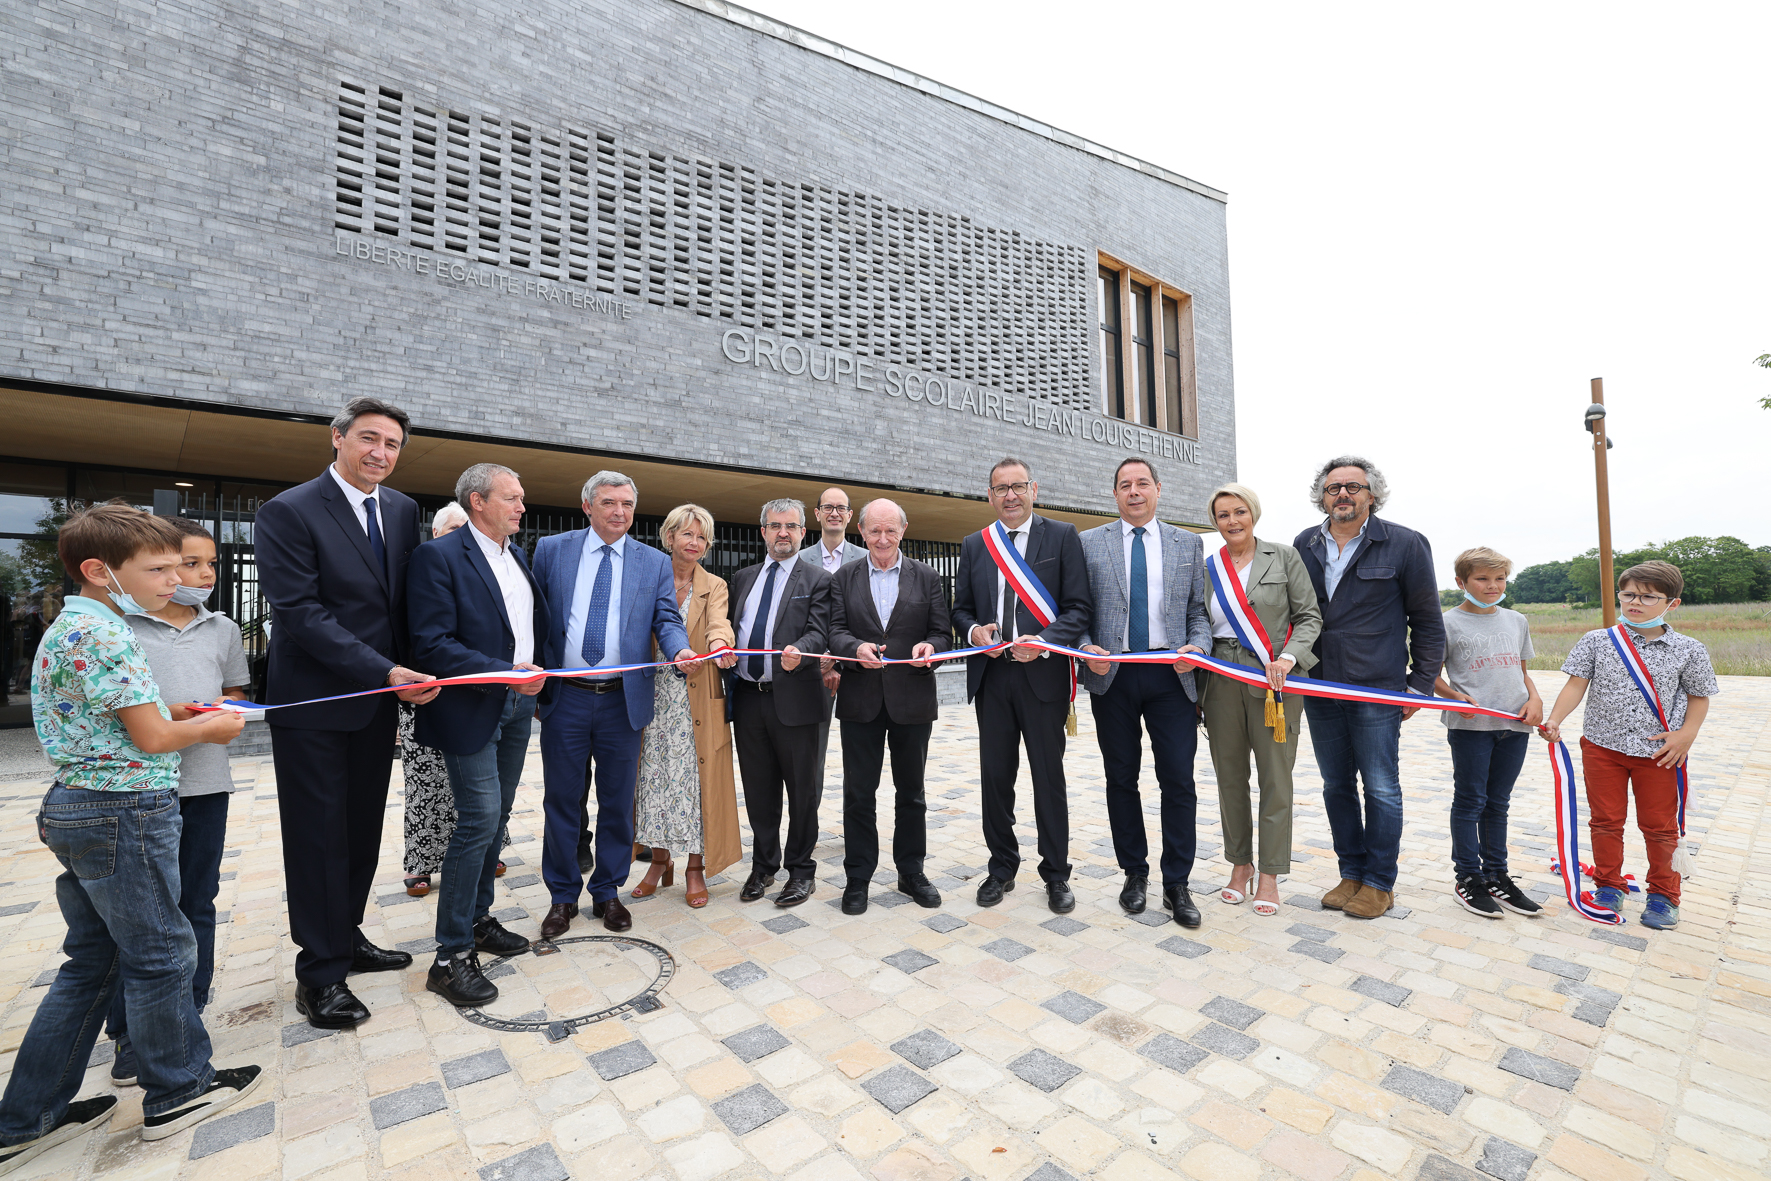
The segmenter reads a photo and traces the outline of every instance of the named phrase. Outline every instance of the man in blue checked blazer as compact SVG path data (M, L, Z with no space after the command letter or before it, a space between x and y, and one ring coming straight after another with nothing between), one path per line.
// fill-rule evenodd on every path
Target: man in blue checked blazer
M597 677L552 679L540 697L546 833L541 873L553 900L539 932L546 941L563 934L578 911L579 893L589 891L595 916L612 932L631 929L631 918L618 896L632 863L634 797L642 731L653 719L655 675L678 675L670 670L643 669ZM676 660L693 655L676 600L669 556L626 535L638 501L634 481L617 472L602 471L587 480L581 499L591 527L540 540L533 568L550 608L543 651L547 668L613 667L654 661L653 643ZM593 764L597 805L595 864L587 885L577 859L586 771Z
M1138 781L1142 755L1140 721L1150 736L1161 800L1163 903L1181 925L1198 928L1202 918L1190 895L1189 879L1196 853L1197 802L1193 766L1197 745L1197 691L1194 671L1183 665L1089 662L1081 680L1089 695L1106 777L1106 799L1116 858L1126 876L1119 903L1129 914L1144 912L1149 872L1148 845ZM1152 465L1141 457L1123 459L1114 476L1114 493L1122 517L1080 535L1094 602L1094 613L1084 650L1103 655L1155 650L1206 651L1211 643L1202 541L1192 532L1155 520L1162 486Z

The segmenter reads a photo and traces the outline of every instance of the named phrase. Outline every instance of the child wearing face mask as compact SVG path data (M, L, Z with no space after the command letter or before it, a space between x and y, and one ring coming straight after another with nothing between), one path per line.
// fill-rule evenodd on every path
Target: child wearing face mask
M250 674L238 624L206 606L217 581L217 545L207 528L184 518L165 518L182 536L179 584L165 605L150 604L125 614L175 720L194 716L187 704L246 697ZM180 909L190 922L198 945L193 991L197 1012L204 1010L213 977L217 894L227 823L229 795L234 789L226 746L203 745L183 751L178 788L182 832L179 845ZM110 1010L106 1032L117 1042L110 1075L117 1086L136 1083L136 1062L129 1036L123 996L119 991Z

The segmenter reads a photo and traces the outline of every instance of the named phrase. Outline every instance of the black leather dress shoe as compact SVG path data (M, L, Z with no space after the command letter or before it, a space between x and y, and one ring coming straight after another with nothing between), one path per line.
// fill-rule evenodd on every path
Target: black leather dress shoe
M1119 897L1119 904L1128 914L1140 914L1146 910L1148 877L1128 875Z
M352 1027L369 1018L370 1012L343 981L313 989L298 982L296 990L296 1007L312 1026L323 1029L342 1029Z
M629 912L618 898L594 902L592 908L592 916L603 919L605 928L613 932L625 932L632 928L632 920Z
M1075 909L1075 898L1066 881L1050 881L1045 884L1048 895L1048 906L1054 914L1067 914Z
M988 907L997 905L1002 901L1004 894L1013 890L1015 886L1014 880L1005 881L988 874L977 890L976 901L978 905Z
M496 919L486 915L477 920L473 927L475 949L498 957L517 955L530 949L530 940L509 931Z
M768 887L774 882L774 873L765 874L753 871L749 876L741 889L739 896L740 902L750 902L758 900L764 896Z
M846 884L841 901L841 912L846 915L859 915L865 913L869 904L869 897L868 893L870 882L865 880L851 880Z
M543 940L551 940L563 935L569 927L570 921L580 912L577 903L556 903L551 905L540 926L540 935Z
M1163 892L1163 907L1172 912L1178 924L1191 928L1198 928L1202 922L1201 913L1193 902L1188 886L1165 886Z
M497 999L500 990L481 971L477 954L471 953L443 962L433 963L428 972L426 988L459 1007L480 1007Z
M405 969L413 964L412 956L407 952L380 948L368 942L365 938L358 936L353 947L352 971L369 972Z
M795 879L791 878L775 900L778 907L790 907L800 905L812 896L815 886L815 880L810 878Z
M577 862L581 873L587 876L594 870L595 863L594 852L590 847L583 847L578 850L577 857Z
M915 873L901 873L896 886L897 891L908 896L920 906L927 908L938 908L942 901L940 893L930 882L924 873Z

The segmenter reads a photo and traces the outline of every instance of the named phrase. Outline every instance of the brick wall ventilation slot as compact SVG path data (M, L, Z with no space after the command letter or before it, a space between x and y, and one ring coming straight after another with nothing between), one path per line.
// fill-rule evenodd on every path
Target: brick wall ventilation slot
M579 284L628 301L683 308L701 316L972 381L1068 407L1091 409L1092 287L1096 260L1083 249L979 224L969 217L894 204L877 195L768 176L742 163L676 156L592 127L561 127L419 104L388 86L341 81L337 99L334 224L342 232L380 235L447 257Z

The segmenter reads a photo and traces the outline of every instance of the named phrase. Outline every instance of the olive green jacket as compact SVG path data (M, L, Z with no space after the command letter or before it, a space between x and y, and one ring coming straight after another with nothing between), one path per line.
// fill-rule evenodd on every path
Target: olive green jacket
M1282 644L1282 653L1291 655L1296 661L1295 673L1305 673L1318 662L1312 649L1322 628L1322 617L1310 575L1297 550L1291 546L1257 539L1246 586L1249 603L1270 639ZM1234 662L1257 669L1265 669L1266 658L1239 644ZM1264 690L1251 685L1247 691L1258 696ZM1216 596L1214 583L1207 588L1207 596ZM1222 546L1207 546L1208 552L1217 552ZM1288 642L1285 638L1289 627L1291 634Z

